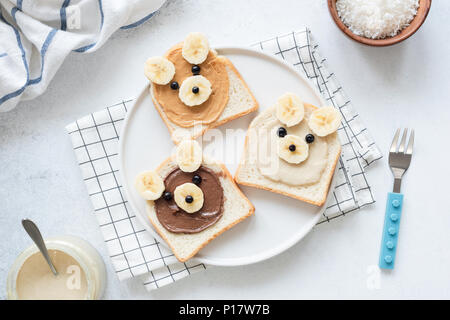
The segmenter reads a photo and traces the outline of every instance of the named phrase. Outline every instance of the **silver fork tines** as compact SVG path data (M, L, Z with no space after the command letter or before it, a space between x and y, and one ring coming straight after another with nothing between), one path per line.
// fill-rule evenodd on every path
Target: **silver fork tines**
M411 160L413 148L414 140L414 130L411 130L407 146L406 143L408 132L408 128L404 129L400 144L398 144L398 141L400 133L400 129L397 129L392 142L389 154L389 165L394 176L394 186L393 191L400 194L401 180L404 174L409 167Z

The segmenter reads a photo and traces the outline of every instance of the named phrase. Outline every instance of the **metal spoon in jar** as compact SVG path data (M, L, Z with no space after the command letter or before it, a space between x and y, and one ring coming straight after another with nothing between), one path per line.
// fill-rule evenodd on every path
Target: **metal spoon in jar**
M57 277L58 273L51 260L46 247L45 243L39 230L35 223L28 219L23 219L22 224L24 228L28 234L37 246L47 262L53 274Z

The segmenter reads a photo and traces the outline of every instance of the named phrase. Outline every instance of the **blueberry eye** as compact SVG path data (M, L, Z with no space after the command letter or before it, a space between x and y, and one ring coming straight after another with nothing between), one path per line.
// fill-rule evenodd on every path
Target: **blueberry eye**
M309 144L313 142L315 138L314 135L310 134L307 134L305 137L305 141Z
M178 82L175 81L170 84L171 89L175 90L179 89L179 85Z
M198 175L194 175L192 179L192 182L197 185L198 185L202 182L202 178Z
M195 86L193 87L192 88L192 92L195 94L199 93L199 87Z
M186 204L187 203L192 203L194 199L193 198L191 195L189 195L185 197Z
M191 69L191 70L194 75L198 75L200 72L200 66L196 65L193 65Z
M172 193L168 191L167 191L163 193L163 198L167 201L173 200L172 199Z
M280 127L277 131L277 135L281 138L282 138L287 135L287 131L284 127Z

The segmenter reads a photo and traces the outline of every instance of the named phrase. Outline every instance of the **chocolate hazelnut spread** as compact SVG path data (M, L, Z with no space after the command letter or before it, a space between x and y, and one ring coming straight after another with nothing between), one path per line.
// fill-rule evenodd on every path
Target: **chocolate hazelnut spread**
M155 201L155 205L156 215L160 223L169 231L176 233L187 233L191 234L200 232L216 223L222 217L223 211L223 201L224 195L222 187L219 180L220 175L205 167L201 166L197 171L191 173L182 171L178 168L171 172L164 180L166 191L173 193L176 187L188 182L192 182L193 177L197 175L201 177L201 181L198 186L202 190L204 198L204 203L202 208L198 211L194 213L188 213L178 207L173 199L167 200L162 197Z
M222 57L218 57L213 51L210 51L205 61L200 64L200 74L211 82L212 92L208 99L200 105L191 107L184 104L180 99L178 95L178 90L172 89L170 84L164 85L153 84L153 88L154 97L161 106L169 119L176 124L182 127L191 127L197 122L205 124L211 123L217 120L222 113L228 101L229 82L228 75L226 68L226 59ZM182 46L180 43L168 51L165 57L173 63L175 67L175 75L171 82L177 82L180 86L185 79L193 75L192 70L192 65L183 58L182 53Z

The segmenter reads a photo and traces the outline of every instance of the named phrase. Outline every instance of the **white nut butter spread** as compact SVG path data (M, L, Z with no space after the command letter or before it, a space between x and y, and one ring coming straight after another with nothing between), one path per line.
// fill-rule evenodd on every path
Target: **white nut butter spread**
M40 299L51 300L57 299L66 300L77 300L86 298L87 290L87 280L84 272L77 261L71 256L59 250L49 250L49 254L54 265L58 272L58 276L54 276L44 258L40 252L31 255L23 264L18 274L16 285L17 294L19 299L26 300L42 300Z
M272 107L264 111L259 117L255 119L254 128L249 134L254 136L248 141L256 141L256 145L249 145L250 150L255 151L251 157L257 161L257 167L261 174L270 179L276 181L291 185L300 186L318 183L327 165L328 157L328 148L327 137L320 137L314 134L308 125L308 119L311 114L316 108L305 103L305 118L298 124L291 127L287 127L277 119L275 108ZM279 139L284 139L276 133L280 127L286 128L287 134L297 136L304 140L309 133L314 135L314 141L309 144L309 150L307 159L298 164L289 163L279 157L277 151Z

